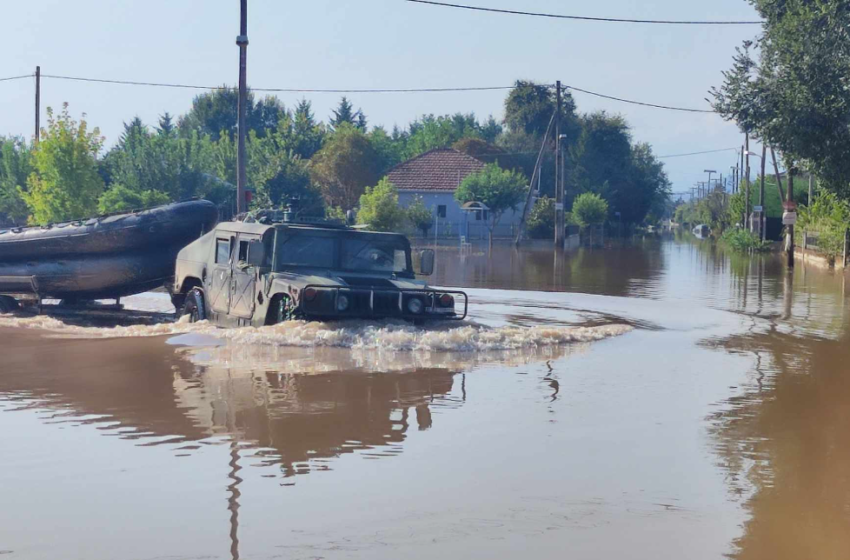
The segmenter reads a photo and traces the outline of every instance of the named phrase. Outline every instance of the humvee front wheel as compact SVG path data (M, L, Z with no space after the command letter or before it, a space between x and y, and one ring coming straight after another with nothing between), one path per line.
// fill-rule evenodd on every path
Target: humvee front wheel
M186 297L181 316L189 316L189 322L193 323L201 321L206 319L206 317L203 291L197 288L193 288L186 296Z
M291 300L288 296L279 294L274 296L269 306L265 324L270 325L281 323L286 321L300 318L300 316L292 307Z

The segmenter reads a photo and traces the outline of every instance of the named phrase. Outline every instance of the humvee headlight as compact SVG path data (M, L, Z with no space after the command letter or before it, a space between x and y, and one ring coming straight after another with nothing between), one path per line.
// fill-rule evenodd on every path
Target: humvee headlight
M338 311L342 312L348 309L350 304L348 296L340 294L337 300L337 307Z
M312 301L317 297L318 293L318 291L314 288L311 287L304 290L304 298L308 301Z
M408 311L413 314L418 314L422 312L423 306L422 300L418 298L411 298L407 304Z
M445 308L454 307L454 298L449 294L442 294L439 299L440 305Z

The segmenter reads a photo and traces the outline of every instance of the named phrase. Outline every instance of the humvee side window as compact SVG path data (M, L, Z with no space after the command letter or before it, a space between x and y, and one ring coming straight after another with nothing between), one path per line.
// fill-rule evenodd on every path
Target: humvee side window
M226 263L229 261L230 253L230 240L226 239L216 239L216 248L215 263Z
M248 258L249 241L239 241L239 250L238 261L247 262Z
M277 254L278 266L304 266L326 268L331 268L335 267L336 251L336 240L330 237L301 234L289 237L278 245Z

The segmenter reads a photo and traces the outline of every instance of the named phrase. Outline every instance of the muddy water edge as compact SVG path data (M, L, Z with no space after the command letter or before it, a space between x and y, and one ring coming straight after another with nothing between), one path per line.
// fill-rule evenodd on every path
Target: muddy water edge
M462 257L453 247L439 250L436 283L470 288L473 324L464 330L418 329L402 325L292 325L275 330L235 333L163 324L157 296L138 298L136 319L121 328L55 319L0 316L0 557L5 559L290 558L516 558L716 558L728 555L743 559L846 558L850 547L850 317L843 275L801 266L789 277L777 257L741 258L687 238L647 238L623 247L556 256L543 249L482 248Z

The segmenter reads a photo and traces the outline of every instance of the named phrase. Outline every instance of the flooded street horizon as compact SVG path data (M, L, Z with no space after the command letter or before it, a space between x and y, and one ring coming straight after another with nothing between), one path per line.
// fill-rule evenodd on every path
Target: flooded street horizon
M462 323L420 326L399 322L287 323L261 328L224 329L168 320L168 296L154 293L128 298L129 314L121 321L48 315L0 315L0 492L0 559L289 558L293 559L502 558L756 559L846 559L850 550L850 322L845 275L800 263L790 276L778 255L739 256L687 236L650 236L609 248L553 254L549 247L476 246L464 256L454 247L439 247L432 285L464 288L470 295L470 317Z

